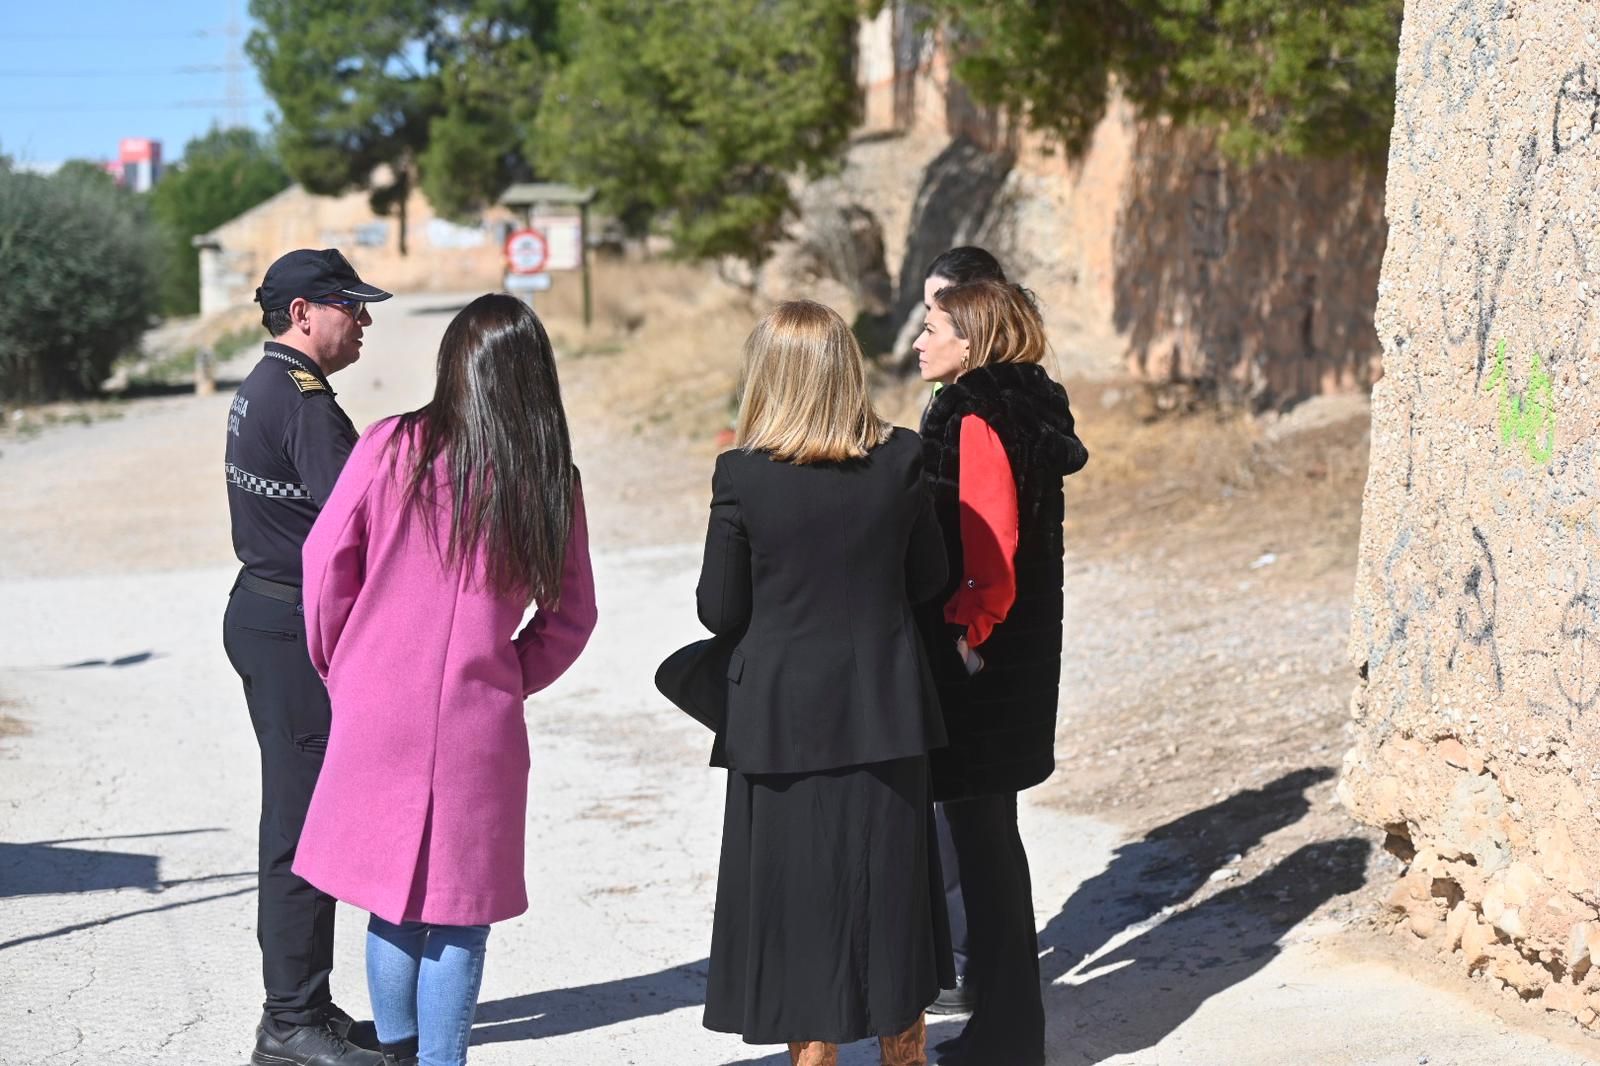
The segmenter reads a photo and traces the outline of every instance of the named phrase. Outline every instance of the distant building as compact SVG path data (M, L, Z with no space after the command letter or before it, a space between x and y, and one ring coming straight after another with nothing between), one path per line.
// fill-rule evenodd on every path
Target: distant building
M123 138L120 142L118 160L107 165L108 171L118 179L118 184L137 192L146 192L159 180L162 167L160 141L144 138Z
M313 195L296 183L191 242L199 249L200 305L202 316L249 304L267 266L289 247L339 247L363 277L382 279L383 286L394 292L481 292L501 289L505 275L504 247L505 235L520 224L515 214L501 206L488 207L476 221L462 225L437 216L421 190L413 188L407 202L409 255L399 254L399 226L396 218L373 215L368 194L360 190L337 196Z

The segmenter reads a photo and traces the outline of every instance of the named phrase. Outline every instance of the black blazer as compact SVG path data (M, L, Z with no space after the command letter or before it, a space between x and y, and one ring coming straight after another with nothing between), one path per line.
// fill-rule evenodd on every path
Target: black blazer
M728 766L744 773L810 772L918 755L945 744L944 725L911 607L940 593L948 573L943 541L924 482L920 440L909 430L899 429L861 461L801 465L777 461L762 453L728 451L717 458L705 555L697 593L699 619L715 634L745 632L730 660L725 752Z

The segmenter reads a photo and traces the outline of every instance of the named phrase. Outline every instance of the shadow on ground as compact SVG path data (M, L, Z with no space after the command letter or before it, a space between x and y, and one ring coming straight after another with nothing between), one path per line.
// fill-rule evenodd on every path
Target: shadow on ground
M545 991L481 1003L476 1011L472 1045L548 1038L662 1014L684 1007L703 1005L708 961L704 959L651 973L600 983Z
M1281 938L1329 899L1357 890L1364 882L1371 843L1354 837L1305 845L1253 881L1225 891L1169 919L1093 961L1090 972L1077 978L1082 983L1054 985L1046 991L1046 1013L1068 1026L1066 1044L1052 1061L1094 1063L1154 1046L1181 1025L1207 1000L1254 975L1281 952Z
M0 899L22 896L88 892L132 888L154 889L159 882L158 872L159 860L156 855L70 848L41 844L0 842Z
M1041 973L1052 1034L1050 1061L1091 1063L1153 1047L1187 1020L1207 1000L1255 974L1280 953L1283 937L1330 900L1363 885L1372 844L1354 836L1304 845L1249 882L1224 890L1183 911L1173 911L1208 884L1212 874L1237 860L1267 836L1300 820L1311 808L1304 791L1334 776L1331 768L1305 768L1176 819L1119 848L1105 871L1081 885L1040 933Z
M552 990L481 1003L475 1016L472 1045L536 1040L601 1028L688 1007L699 1009L704 1003L708 960L702 960L619 980ZM729 1066L787 1066L789 1059L785 1050L768 1053L753 1045L754 1058L741 1060ZM948 1022L941 1027L930 1024L930 1044L954 1035L960 1023ZM865 1041L850 1048L866 1048L875 1053L876 1041ZM852 1061L847 1050L845 1061Z
M100 667L117 668L139 665L157 658L163 657L162 653L143 651L108 660L103 658L88 659L61 665L58 669L71 670Z
M1155 1046L1209 999L1255 974L1281 952L1282 938L1329 900L1363 885L1371 843L1355 837L1306 844L1251 881L1217 893L1184 911L1175 910L1209 883L1211 876L1275 832L1300 820L1311 809L1306 790L1334 776L1330 767L1302 769L1164 824L1119 849L1105 871L1080 885L1040 933L1041 970L1051 1034L1050 1063L1092 1063ZM480 1004L472 1044L533 1040L613 1025L703 1004L707 959L615 981L542 992ZM930 1018L929 1047L958 1033L963 1021ZM752 1049L754 1056L731 1066L784 1066L787 1053ZM875 1061L875 1041L844 1048L841 1062Z
M1154 918L1189 899L1217 871L1242 856L1269 835L1299 821L1311 808L1304 791L1335 776L1329 767L1308 767L1289 773L1257 789L1244 790L1210 806L1186 814L1153 829L1139 839L1119 846L1106 870L1081 884L1039 934L1042 979L1048 984L1103 947L1115 935Z
M219 828L210 827L178 831L24 842L0 842L0 899L28 895L64 894L136 888L154 892L178 885L232 878L243 874L233 873L165 881L159 879L159 859L157 855L106 850L67 847L63 845L117 840L162 838L221 832Z
M107 925L132 917L167 911L256 891L255 869L166 880L160 879L158 855L63 846L71 844L115 840L181 836L224 831L215 827L177 831L16 843L0 842L0 900L25 896L61 895L132 889L158 894L180 886L249 880L249 884L206 896L153 905L85 921L0 942L0 951Z

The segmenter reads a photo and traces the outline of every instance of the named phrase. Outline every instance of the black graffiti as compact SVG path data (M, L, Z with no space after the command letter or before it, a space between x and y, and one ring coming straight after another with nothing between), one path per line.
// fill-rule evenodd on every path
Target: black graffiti
M1539 136L1531 131L1521 145L1514 185L1504 198L1506 220L1497 228L1491 225L1486 212L1480 210L1475 217L1468 253L1473 287L1466 322L1458 329L1451 323L1451 309L1444 284L1446 262L1457 243L1453 237L1444 241L1435 272L1434 287L1438 297L1442 332L1452 348L1471 339L1476 343L1476 385L1481 386L1488 359L1495 321L1499 314L1501 294L1516 251L1526 240L1533 209L1531 190L1539 165Z
M1488 364L1505 281L1516 253L1533 234L1534 188L1542 158L1542 138L1537 129L1529 131L1518 148L1515 178L1503 198L1504 220L1496 226L1482 209L1475 214L1470 235L1462 240L1452 235L1443 240L1433 279L1443 335L1451 348L1473 341L1476 348L1476 383L1480 386ZM1551 146L1556 156L1600 132L1600 69L1592 76L1583 62L1564 74L1557 88L1551 122ZM1442 66L1446 78L1457 78L1452 91L1465 94L1452 102L1459 107L1476 89L1478 79L1498 58L1498 44L1487 43L1474 22L1465 26L1449 26L1435 34L1424 47L1424 75L1430 75L1435 61L1432 51L1443 43L1471 39L1475 42L1466 63ZM1576 278L1586 277L1589 266L1585 240L1570 220L1560 227L1540 227L1533 270L1543 273L1563 271ZM1448 277L1470 277L1465 318L1454 318ZM1561 254L1546 244L1564 235L1571 243L1570 260L1546 263ZM1545 353L1548 363L1575 353L1586 337L1576 336L1564 351ZM1462 15L1463 3L1451 20ZM1588 315L1580 312L1580 319L1586 324ZM1563 293L1561 286L1546 286Z
M1429 653L1423 623L1439 604L1442 588L1419 573L1420 546L1412 529L1402 526L1386 555L1383 570L1383 591L1387 607L1387 632L1374 633L1367 657L1369 677L1376 668L1379 688L1387 695L1379 701L1383 711L1371 722L1376 736L1385 736L1393 728L1392 719L1415 698L1425 707L1431 700L1435 683L1434 656Z
M1600 85L1591 79L1583 62L1564 75L1557 93L1551 121L1551 139L1553 151L1557 154L1586 140L1600 130Z
M1493 554L1481 529L1474 524L1472 531L1474 540L1481 555L1467 570L1462 587L1463 601L1458 605L1456 618L1457 638L1447 661L1447 668L1453 672L1464 644L1485 650L1492 664L1497 693L1504 693L1503 671L1495 631L1497 615L1498 581Z
M1553 676L1559 690L1573 710L1583 713L1593 707L1600 694L1600 600L1586 588L1570 599L1563 613L1559 634L1562 643L1554 657Z
M1559 223L1542 227L1532 271L1544 279L1559 274L1564 276L1565 284L1545 284L1534 289L1535 312L1541 320L1552 322L1574 322L1577 328L1571 330L1571 339L1563 346L1552 346L1553 338L1547 338L1541 352L1548 367L1556 367L1564 359L1576 357L1588 346L1590 315L1581 298L1575 294L1574 287L1578 280L1590 277L1586 237L1572 219L1562 218Z
M1481 0L1461 0L1422 47L1422 79L1424 83L1441 83L1448 106L1453 110L1461 108L1476 94L1485 74L1495 68L1501 52L1500 23L1506 13L1506 0L1498 0L1486 24L1478 18L1481 7ZM1457 56L1463 45L1466 49L1465 62Z
M1402 582L1397 576L1396 572L1410 547L1413 535L1410 529L1402 527L1386 556L1384 568L1384 591L1390 615L1390 630L1386 640L1376 649L1380 654L1405 642L1408 633L1408 627L1415 612L1422 609L1409 582Z

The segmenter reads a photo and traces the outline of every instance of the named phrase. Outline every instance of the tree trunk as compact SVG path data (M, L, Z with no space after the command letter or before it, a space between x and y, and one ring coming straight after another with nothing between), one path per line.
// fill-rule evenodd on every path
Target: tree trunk
M408 204L411 185L411 166L408 160L400 168L397 177L398 194L397 205L398 231L398 250L401 257L408 256Z

